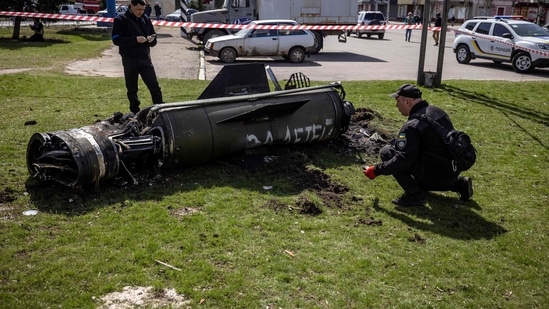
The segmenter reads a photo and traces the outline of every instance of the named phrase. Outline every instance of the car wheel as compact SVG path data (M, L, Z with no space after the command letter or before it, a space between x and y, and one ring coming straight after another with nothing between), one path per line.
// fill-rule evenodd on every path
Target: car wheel
M379 34L378 37L381 41L384 37L384 34Z
M464 45L459 45L456 49L456 59L458 63L463 64L467 64L470 62L471 58L470 50L469 50L468 46Z
M236 59L237 57L237 53L235 49L231 47L226 47L221 50L220 49L219 57L222 62L227 63L233 63Z
M518 73L527 73L531 72L534 68L531 58L531 56L526 52L519 52L513 57L512 62L513 69Z
M323 37L321 33L317 31L313 31L314 36L315 35L316 43L313 52L312 50L312 54L318 54L323 47Z
M293 63L300 63L304 62L305 58L305 50L299 47L295 47L290 50L288 55L289 57L289 61Z
M220 36L226 35L226 33L220 30L214 30L207 32L203 39L203 44L205 45L207 41L211 38L212 38Z

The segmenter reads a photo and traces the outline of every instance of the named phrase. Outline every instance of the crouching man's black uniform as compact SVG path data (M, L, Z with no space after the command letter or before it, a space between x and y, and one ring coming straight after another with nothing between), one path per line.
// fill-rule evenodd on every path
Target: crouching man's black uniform
M145 5L146 3L142 0L132 0L129 8L125 14L119 15L114 19L112 33L112 37L113 43L119 47L119 52L122 57L127 94L130 104L130 111L136 113L140 111L140 101L138 97L138 76L141 75L141 77L148 88L152 98L153 104L163 103L162 92L157 80L155 70L150 57L150 47L154 47L157 43L156 34L153 26L148 16L144 15Z
M450 191L459 192L461 200L468 200L473 195L471 178L459 176L460 172L442 139L426 120L420 120L420 115L425 114L436 121L444 127L453 130L453 125L448 115L438 107L429 105L427 101L421 99L421 91L415 86L407 84L400 87L398 91L390 96L397 99L397 107L404 116L408 116L408 119L399 132L398 137L380 150L381 163L366 167L364 171L365 175L371 179L379 175L392 175L404 190L404 194L392 202L398 205L407 206L422 205L427 202L423 191Z

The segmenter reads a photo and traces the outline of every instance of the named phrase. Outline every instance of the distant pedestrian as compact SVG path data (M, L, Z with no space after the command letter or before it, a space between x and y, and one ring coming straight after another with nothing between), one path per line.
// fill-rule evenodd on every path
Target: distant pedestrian
M154 7L156 20L159 20L161 16L161 7L157 1Z
M438 46L439 42L440 32L440 28L442 25L442 21L441 14L437 12L434 27L436 28L433 30L433 34L432 36L435 41L435 42L434 46Z
M147 17L150 17L152 10L151 6L147 3L146 2L144 13Z
M455 16L453 16L450 18L451 26L454 27L455 25L455 19L456 21Z
M409 12L404 20L404 24L408 26L407 27L405 30L405 41L411 42L410 41L412 31L411 27L414 23L415 20L411 12Z
M35 33L29 38L23 37L23 40L30 41L45 41L43 36L44 32L44 28L42 23L39 18L33 18L33 24L30 25L30 27L33 31Z

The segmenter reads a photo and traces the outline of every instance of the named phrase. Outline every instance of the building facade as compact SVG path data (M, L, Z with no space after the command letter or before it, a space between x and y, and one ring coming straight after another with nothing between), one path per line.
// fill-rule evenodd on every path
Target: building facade
M444 14L443 10L444 0L435 0L431 1L430 9L425 10L425 0L358 0L358 10L371 10L382 11L390 21L402 21L410 11L415 15L422 16L429 11L432 20L437 13L441 13L443 17L450 19L454 18L458 23L476 16L514 15L521 16L525 19L542 25L549 22L549 0L450 0L448 14Z

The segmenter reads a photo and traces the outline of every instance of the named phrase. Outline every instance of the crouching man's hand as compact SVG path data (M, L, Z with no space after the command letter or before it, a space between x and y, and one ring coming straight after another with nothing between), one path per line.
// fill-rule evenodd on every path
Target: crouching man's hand
M375 173L373 164L372 166L365 166L363 167L363 171L364 175L370 179L374 179L378 176Z

